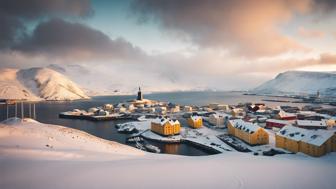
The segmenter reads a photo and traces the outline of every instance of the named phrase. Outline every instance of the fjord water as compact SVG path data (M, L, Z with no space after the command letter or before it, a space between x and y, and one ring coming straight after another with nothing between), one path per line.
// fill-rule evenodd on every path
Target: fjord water
M123 96L105 96L93 97L89 100L69 101L61 102L53 101L41 102L36 105L36 110L37 120L42 123L55 124L77 129L87 132L98 137L119 142L124 144L127 135L118 133L115 127L116 124L124 122L122 121L108 121L96 122L84 120L64 119L59 118L58 115L61 112L72 110L76 108L86 110L92 107L102 106L104 104L109 103L113 104L130 100L136 97L132 95L127 95ZM238 92L170 92L168 93L156 93L145 95L145 98L149 99L175 103L182 105L206 105L214 102L234 105L243 102L259 102L268 97L258 96L248 96ZM187 144L165 144L149 141L153 144L159 147L163 153L197 156L198 155L207 155L212 153L194 147ZM0 120L4 120L6 116L5 106L1 106L1 111ZM288 103L266 102L266 104L270 106L285 105L289 105ZM14 115L14 105L10 109L11 115ZM26 105L25 115L28 116L28 106ZM272 99L290 100L287 98L272 98ZM290 104L293 105L302 106L302 104ZM17 115L21 115L19 111Z

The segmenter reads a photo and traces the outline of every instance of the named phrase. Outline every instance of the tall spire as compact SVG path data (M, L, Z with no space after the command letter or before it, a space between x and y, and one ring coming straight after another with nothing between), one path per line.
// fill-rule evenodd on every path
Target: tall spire
M139 85L139 90L137 96L137 100L143 100L143 97L140 86Z

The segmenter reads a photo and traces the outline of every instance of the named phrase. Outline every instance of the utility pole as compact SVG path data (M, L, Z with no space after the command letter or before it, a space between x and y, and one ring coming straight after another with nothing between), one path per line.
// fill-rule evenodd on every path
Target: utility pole
M32 118L31 111L31 103L29 101L29 118Z
M36 115L35 106L35 102L33 105L33 118L36 119Z
M17 102L15 102L15 117L17 117Z
M23 101L21 101L21 117L23 120L24 116L24 108Z
M6 103L6 111L7 109L6 114L7 114L6 117L8 120L9 116L9 109L7 101Z

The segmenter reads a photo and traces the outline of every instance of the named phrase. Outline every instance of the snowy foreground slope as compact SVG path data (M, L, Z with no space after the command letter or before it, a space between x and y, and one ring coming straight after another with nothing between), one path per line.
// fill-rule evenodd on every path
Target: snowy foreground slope
M0 99L16 99L39 100L74 100L78 99L89 98L88 97L77 84L76 84L63 75L53 70L46 68L32 68L28 69L24 69L20 70L12 69L0 69Z
M322 95L336 95L336 73L317 72L295 71L289 71L282 73L278 74L273 80L268 81L263 84L252 90L252 92L262 94L276 94L274 95L283 94L316 94L318 90Z
M193 157L171 155L151 154L140 151L127 146L97 138L84 132L59 126L42 124L31 120L19 121L21 120L10 120L0 125L0 188L7 189L16 188L32 189L81 188L156 188L227 188L231 189L240 188L300 188L311 189L333 188L336 184L335 176L336 172L336 154L333 153L321 158L312 158L300 154L294 155L281 155L273 157L255 156L234 152L229 152L218 155Z

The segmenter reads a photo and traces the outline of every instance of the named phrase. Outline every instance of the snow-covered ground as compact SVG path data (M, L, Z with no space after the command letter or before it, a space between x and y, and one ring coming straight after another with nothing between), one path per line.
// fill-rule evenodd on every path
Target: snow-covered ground
M332 189L336 184L335 176L336 172L336 153L332 153L320 158L313 158L301 154L293 155L280 155L271 157L259 156L235 152L226 152L218 155L193 157L172 155L153 154L140 151L127 146L97 138L84 132L59 126L42 124L29 119L24 121L18 120L11 120L0 125L0 188L7 189L36 189L79 188L83 189L100 188L170 188L227 188L231 189L240 188L256 188L260 189L279 188Z
M148 120L137 122L138 121L133 122L129 122L121 125L129 125L133 126L138 130L139 130L142 136L148 139L156 140L158 141L171 143L185 141L194 143L208 147L220 152L230 151L235 150L229 146L225 143L216 137L218 135L223 134L223 130L216 130L210 129L204 126L198 129L194 129L187 127L181 127L181 130L180 135L176 135L167 137L162 136L150 131L151 122L156 119L148 119Z
M55 71L48 68L31 68L29 69L24 69L20 70L12 69L0 69L0 99L15 99L38 100L74 100L78 99L89 98L78 85L73 82L65 76L60 73Z
M57 160L68 159L86 159L84 160L92 159L94 160L115 157L118 155L143 155L144 153L131 147L126 146L119 143L98 138L82 131L65 127L53 125L43 124L31 119L27 118L23 120L19 118L13 118L3 121L0 125L0 145L1 143L0 153L2 156L17 157L17 158L24 157L31 157L36 158Z

